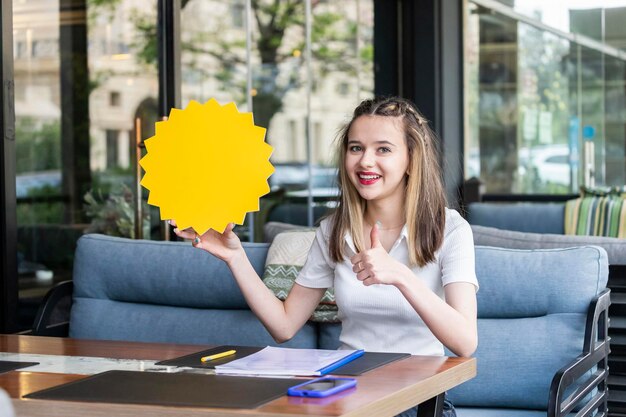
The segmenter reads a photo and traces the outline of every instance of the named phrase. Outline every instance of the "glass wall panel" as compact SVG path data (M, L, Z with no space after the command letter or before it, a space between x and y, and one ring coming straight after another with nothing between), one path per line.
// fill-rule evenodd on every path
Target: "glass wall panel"
M466 147L467 160L465 165L481 178L489 178L488 191L493 192L513 189L516 182L517 151L517 91L518 67L517 22L509 18L486 14L477 9L471 17L475 21L471 28L478 31L470 36L480 41L479 46L469 50L473 52L471 59L474 77L468 86L473 86L473 90L467 92L467 100L476 103L475 107L465 106L470 109L469 117L475 124L470 127L475 133L475 141L470 141Z
M599 51L581 46L578 51L580 64L579 75L580 102L579 107L580 111L579 116L583 140L582 155L584 163L582 169L582 184L591 187L605 185L604 179L605 175L604 162L605 151L604 146L605 141L604 122L605 115L604 106L605 85L604 80L604 55Z
M39 301L52 284L70 278L76 240L85 232L96 232L119 236L136 237L134 207L136 134L144 138L150 136L156 119L156 100L158 92L155 61L156 0L67 1L63 0L14 0L13 5L17 170L18 262L20 328L30 327ZM143 232L146 237L151 231L148 212L144 211ZM137 133L135 120L138 116L141 130Z
M574 10L564 8L568 29L547 27L543 18L553 6L541 5L537 2L515 2L515 9L490 9L478 0L468 3L465 30L465 98L466 102L465 153L466 179L476 175L484 182L488 193L512 193L565 194L577 192L580 185L592 187L615 186L623 187L626 182L626 168L624 122L624 68L626 54L614 48L626 42L626 30L621 36L615 25L611 32L598 23L608 16L619 15L623 10L605 8ZM533 19L521 18L516 13L521 6L534 10ZM574 38L568 33L579 33L585 36ZM610 38L612 45L603 41Z
M607 57L605 61L605 103L604 107L605 111L605 136L606 140L605 177L606 185L612 187L623 186L626 175L626 139L626 95L626 62L612 57Z
M371 96L373 92L373 53L372 46L373 24L373 4L371 0L353 0L344 2L311 2L311 27L310 60L307 59L306 28L306 14L303 6L302 25L297 33L294 29L293 40L300 36L302 41L292 47L290 60L295 64L292 70L284 69L281 73L290 72L294 83L282 100L283 105L271 121L269 133L276 149L273 160L278 170L271 180L275 192L271 207L268 211L267 220L278 221L307 225L310 219L314 224L333 205L337 194L334 154L334 139L338 131L360 99ZM312 202L312 211L306 208ZM255 114L258 108L255 103Z
M274 149L271 160L276 170L269 180L272 192L263 198L257 224L256 235L259 239L263 236L263 224L268 221L278 221L299 224L306 224L306 205L286 205L285 196L288 192L306 187L308 179L307 130L308 102L307 91L308 75L305 61L306 39L306 1L299 2L259 0L252 2L251 51L252 102L255 122L267 128L266 140Z
M572 168L569 163L570 145L568 141L569 123L569 85L567 73L567 59L570 49L569 42L554 35L524 24L519 24L519 62L518 105L517 109L519 122L518 132L517 182L513 188L514 192L533 192L547 194L567 193L571 190ZM544 45L538 49L536 45ZM577 147L577 142L571 145Z
M611 35L616 31L624 31L623 23L626 19L626 0L578 0L556 1L530 0L496 0L501 4L512 8L515 12L564 32L580 34L595 40L605 42L610 45L626 50L626 46L623 37L615 37Z
M312 10L312 40L311 44L312 58L311 66L312 74L311 106L312 138L313 145L311 159L314 164L321 166L334 166L334 140L338 130L347 121L352 111L360 101L373 95L373 51L372 47L373 25L373 5L371 1L356 0L335 3L318 3Z
M191 100L203 103L214 97L221 105L234 102L240 112L248 111L246 88L248 69L246 47L246 17L245 0L190 0L181 2L180 22L181 36L180 64L181 70L181 106L185 109ZM250 216L246 216L245 225L236 228L235 232L245 241L250 238L249 229ZM255 113L255 124L259 124L258 117Z
M275 148L271 160L277 170L269 179L271 193L261 199L261 210L254 215L254 234L249 229L250 214L244 226L235 229L242 239L263 240L263 226L268 220L308 225L308 206L309 168L312 173L311 185L316 202L315 219L327 208L327 201L336 194L335 173L331 159L331 144L338 128L359 100L373 93L373 2L369 0L352 0L345 2L311 2L311 61L307 60L306 17L306 1L189 0L181 3L181 37L182 107L192 99L202 102L214 97L221 103L234 101L242 112L246 110L250 101L256 124L267 128L266 141Z
M221 104L236 102L239 111L247 111L246 96L246 49L245 6L244 0L190 0L182 3L180 16L181 20L181 71L182 107L185 108L191 99L203 103L214 97Z
M338 190L336 182L337 176L335 141L338 132L348 120L353 110L360 101L373 96L373 2L369 0L349 0L351 1L322 3L316 5L312 10L311 70L312 74L311 105L311 137L312 186L311 193L314 203L314 222L325 211L334 207ZM300 197L308 196L308 190L297 192Z

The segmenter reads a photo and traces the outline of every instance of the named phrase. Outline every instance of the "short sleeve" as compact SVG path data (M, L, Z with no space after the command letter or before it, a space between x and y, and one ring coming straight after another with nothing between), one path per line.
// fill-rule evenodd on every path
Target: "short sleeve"
M451 283L458 282L467 282L473 284L478 292L479 286L475 271L475 255L472 231L468 222L464 219L455 211L450 210L449 213L453 213L447 219L446 232L443 245L439 256L439 260L442 273L442 282L444 286Z
M329 253L328 236L328 225L325 220L317 230L315 238L307 256L307 259L295 282L302 286L312 288L329 288L334 286L334 273L335 265L330 259Z

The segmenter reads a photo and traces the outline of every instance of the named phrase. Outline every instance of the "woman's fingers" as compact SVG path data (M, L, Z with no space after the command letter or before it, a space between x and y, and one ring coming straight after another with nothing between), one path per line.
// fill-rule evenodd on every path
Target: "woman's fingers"
M172 231L180 238L193 240L197 236L196 232L192 229L191 228L182 230L176 228Z

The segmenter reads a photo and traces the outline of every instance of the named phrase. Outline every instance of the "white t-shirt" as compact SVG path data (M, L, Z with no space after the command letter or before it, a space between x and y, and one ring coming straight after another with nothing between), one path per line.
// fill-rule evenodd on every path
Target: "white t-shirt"
M372 352L404 352L416 355L444 355L443 346L427 327L414 309L395 286L382 284L367 286L357 279L349 259L357 253L351 235L346 236L346 258L340 263L334 263L329 257L329 241L331 226L327 218L321 223L305 264L296 280L299 285L312 288L325 288L334 287L339 318L342 322L341 343L340 349L362 349ZM435 260L422 268L412 267L416 279L420 279L436 294L444 300L443 286L453 282L468 282L478 286L475 270L474 247L471 226L454 210L446 209L446 223L442 247L435 253ZM405 265L409 265L407 238L408 233L406 225L389 252L392 257Z

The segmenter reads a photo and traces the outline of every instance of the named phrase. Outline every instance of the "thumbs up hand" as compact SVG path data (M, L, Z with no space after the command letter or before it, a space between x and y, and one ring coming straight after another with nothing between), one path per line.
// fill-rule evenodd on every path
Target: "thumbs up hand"
M380 248L384 249L385 250L381 242L380 243L378 224L379 226L379 222L375 223L377 224L374 224L371 230L370 235L371 245L371 249Z
M357 278L367 286L375 284L381 284L394 285L399 282L406 267L401 263L390 256L382 244L380 240L378 224L375 224L372 228L370 234L370 240L371 244L370 249L364 250L351 258L352 266Z

